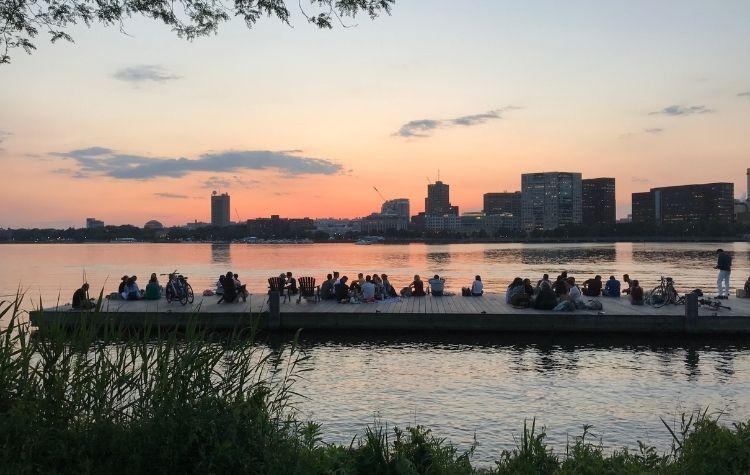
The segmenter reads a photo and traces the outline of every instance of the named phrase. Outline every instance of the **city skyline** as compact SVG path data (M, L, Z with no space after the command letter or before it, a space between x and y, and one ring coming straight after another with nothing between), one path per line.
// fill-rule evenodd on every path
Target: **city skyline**
M463 212L483 210L483 193L521 190L521 173L580 170L584 176L617 178L617 218L630 214L631 194L654 188L692 183L733 182L738 198L744 192L750 140L745 125L750 117L750 47L745 39L750 5L741 1L605 4L583 1L563 5L549 1L529 6L481 1L457 10L444 1L433 5L396 3L392 16L358 21L356 27L319 31L292 17L293 28L270 22L249 31L235 22L217 36L186 43L164 28L136 18L125 26L129 36L100 26L75 28L76 44L37 42L39 50L30 56L16 55L11 64L0 66L0 162L8 179L0 192L5 206L0 215L0 227L80 227L85 217L94 216L108 223L143 223L153 218L169 226L210 219L204 196L213 189L232 194L231 218L243 220L272 215L323 217L367 216L383 203L371 187L376 186L387 199L408 198L418 213L427 179L442 178L451 185L451 202Z

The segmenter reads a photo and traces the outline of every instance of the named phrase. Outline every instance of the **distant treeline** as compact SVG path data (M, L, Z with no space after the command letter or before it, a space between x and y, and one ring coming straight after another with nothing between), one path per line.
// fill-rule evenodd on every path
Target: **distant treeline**
M494 233L481 230L470 233L451 231L430 231L413 229L400 231L392 230L381 234L389 240L399 241L443 240L447 241L538 240L633 240L660 238L692 240L703 238L737 239L750 232L750 226L746 224L703 221L701 222L677 223L658 225L638 223L619 223L611 225L575 226L565 226L551 231L513 232L499 230ZM309 230L284 231L276 234L266 233L250 233L247 225L241 224L224 227L207 226L195 229L176 227L154 230L145 229L130 225L110 226L93 229L79 228L57 229L10 229L0 230L0 242L106 242L125 239L163 242L192 240L196 241L237 240L252 236L263 239L311 239L317 242L334 241L352 241L358 239L362 233L349 232L343 235L332 236L323 231Z

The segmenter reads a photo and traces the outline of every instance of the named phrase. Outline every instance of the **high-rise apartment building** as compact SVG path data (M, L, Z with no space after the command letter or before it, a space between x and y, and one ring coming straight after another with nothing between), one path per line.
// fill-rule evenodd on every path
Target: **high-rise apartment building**
M425 214L428 215L440 216L445 215L453 215L458 216L458 206L451 206L450 199L449 185L438 180L434 183L428 184L428 193L425 199Z
M485 215L504 214L512 214L520 217L522 202L522 195L520 191L516 192L501 192L485 193L483 196L483 211Z
M522 228L527 231L556 229L561 226L582 223L582 179L580 173L558 172L546 172L544 173L532 173L522 174Z
M218 226L222 227L230 225L230 196L226 193L218 194L215 190L211 197L211 224L214 226Z
M616 220L615 182L615 178L592 178L592 179L582 179L582 223L585 225L614 225Z
M653 188L648 192L634 193L632 197L633 207L633 222L648 223L653 223L658 225L697 222L718 222L730 224L734 221L734 183L716 183L698 184Z

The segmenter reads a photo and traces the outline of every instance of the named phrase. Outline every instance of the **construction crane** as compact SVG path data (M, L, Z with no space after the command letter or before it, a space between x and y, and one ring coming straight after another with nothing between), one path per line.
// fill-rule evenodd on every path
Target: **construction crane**
M386 199L380 191L374 186L373 187L373 188L378 194L383 201L384 202L388 201Z
M236 207L235 208L235 212L238 225L240 223L240 219L239 214Z

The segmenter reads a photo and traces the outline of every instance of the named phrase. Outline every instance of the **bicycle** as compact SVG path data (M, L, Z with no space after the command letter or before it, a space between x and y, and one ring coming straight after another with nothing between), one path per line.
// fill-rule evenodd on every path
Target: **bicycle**
M674 286L674 280L670 277L665 277L661 276L659 285L652 290L649 299L649 304L655 308L660 308L667 304L673 304L675 305L684 304L684 297L680 297Z
M183 305L194 302L194 293L192 287L187 281L188 278L180 274L179 275L176 269L173 273L160 275L168 275L168 282L165 288L165 294L166 300L170 303L174 300L178 300Z

